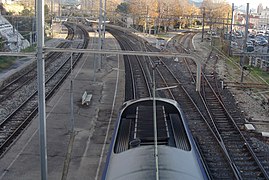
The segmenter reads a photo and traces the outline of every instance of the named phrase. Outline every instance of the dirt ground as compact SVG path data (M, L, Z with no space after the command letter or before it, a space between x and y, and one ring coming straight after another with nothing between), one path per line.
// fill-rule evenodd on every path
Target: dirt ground
M261 93L269 90L269 89L259 89L249 88L231 87L227 86L230 90L235 96L234 96L240 108L244 113L246 117L246 123L252 123L258 132L269 132L269 104L268 99L269 99L268 95L264 93L265 94ZM230 69L226 62L225 64L226 59L221 59L221 61L218 67L220 78L224 79L225 82L225 80L230 81L231 77L233 77L236 82L240 82L241 76L240 69L235 69L231 68ZM248 82L251 83L258 83L254 80L256 79L249 78L245 78L244 83Z

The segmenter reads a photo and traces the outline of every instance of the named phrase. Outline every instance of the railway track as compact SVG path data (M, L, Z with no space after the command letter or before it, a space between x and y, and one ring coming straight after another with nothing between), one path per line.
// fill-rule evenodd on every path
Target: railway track
M212 179L246 179L250 178L267 179L268 165L258 159L262 157L261 154L258 158L254 152L256 149L252 150L251 146L246 145L247 141L239 143L237 139L233 139L233 132L236 136L239 135L227 128L233 127L230 125L226 127L224 122L222 127L218 124L218 120L212 115L219 114L218 110L222 107L221 105L211 101L211 96L217 93L209 92L207 102L199 93L195 92L194 82L196 78L185 74L187 73L193 75L194 64L190 63L186 63L186 60L179 60L179 62L185 64L185 66L176 66L177 62L169 60L161 60L157 58L151 58L146 61L151 61L151 66L158 64L155 69L156 75L156 82L158 87L163 88L163 90L157 92L157 96L175 99L181 104L182 108L189 120L189 125L199 147L201 152L201 158L203 158ZM223 112L224 114L233 113L229 115L234 118L236 122L242 122L239 112L235 109ZM216 71L214 65L211 65L211 68L206 75L209 78L217 80L217 78L213 76L212 72ZM148 46L147 51L154 51L154 48ZM222 138L222 133L228 135L224 137L226 144ZM177 85L177 88L164 88L169 87ZM222 96L220 91L216 97ZM241 132L240 128L235 128L240 133ZM247 157L240 157L240 155L247 155ZM152 76L152 73L148 73L149 76ZM183 48L182 52L187 52ZM218 128L222 130L221 134ZM235 105L230 107L232 108L236 106ZM244 138L243 133L241 138ZM246 151L250 152L247 154Z
M201 102L197 102L198 97L196 92L184 87L177 78L167 65L162 60L162 66L158 66L158 73L162 80L160 84L164 84L168 87L172 84L178 84L178 88L168 89L164 91L167 91L163 93L165 98L171 98L178 101L183 108L182 108L189 120L190 127L195 138L198 146L202 152L200 156L204 161L206 165L210 175L211 179L217 179L223 177L230 179L236 179L236 173L233 172L233 166L228 156L224 153L225 151L214 132L206 120L206 119L210 118L206 114L206 109L202 109L203 105ZM199 107L196 105L200 103ZM196 89L193 86L192 89ZM166 77L166 79L162 78Z
M6 92L8 92L7 89L10 89L9 93L6 94L11 94L10 97L3 96L5 100L1 104L2 109L6 106L10 106L5 116L1 118L0 125L0 155L1 157L4 153L17 137L29 123L32 119L37 113L37 93L36 80L32 80L30 84L23 84L23 78L20 80L19 78L13 82L19 85L16 91L12 88L6 88ZM46 99L48 99L54 92L69 74L71 69L71 65L70 60L71 58L69 54L62 53L60 59L58 55L56 56L58 60L52 59L48 61L46 72ZM83 34L76 37L85 37L76 46L76 48L86 48L88 44L88 32L80 26L77 26L76 33L73 28L72 29L73 24L67 24L68 28L73 30L68 31L71 35L68 36L74 37L75 33ZM77 62L82 54L77 53L73 53L72 60L73 58L73 67ZM50 58L55 58L55 56L51 54ZM8 87L14 87L11 83ZM33 74L35 71L33 69ZM12 106L13 103L16 104Z
M203 157L207 162L209 161L213 162L211 164L207 163L207 165L211 171L210 173L213 178L222 176L223 177L234 179L235 176L230 165L226 159L222 152L222 148L217 148L215 147L218 142L216 137L212 136L212 130L210 130L210 126L206 124L205 118L196 105L195 107L195 103L190 100L190 96L186 95L187 91L177 79L175 76L171 76L172 71L170 71L166 64L162 62L156 68L156 77L157 81L156 83L158 87L163 87L178 84L179 88L168 89L162 90L158 92L157 96L169 98L177 97L174 99L177 100L188 113L187 113L192 120L192 122L195 121L195 125L199 124L200 129L203 123L203 131L204 129L203 135L199 134L199 135L196 134L199 139L204 140L206 139L211 140L211 147L206 143L200 145L200 149L202 145L202 148L208 150L207 153L203 153ZM160 59L151 59L151 64L160 63ZM223 174L219 172L222 170ZM152 76L152 73L149 75ZM197 92L192 92L195 93Z
M218 134L220 140L225 147L238 172L238 176L242 179L269 179L268 172L269 172L268 165L268 161L264 160L261 156L258 156L257 149L250 144L248 139L248 135L242 131L243 123L241 119L240 114L235 112L231 103L229 103L227 98L222 98L224 97L221 92L221 86L216 73L212 70L216 69L216 65L218 60L218 56L213 55L209 57L213 63L211 65L208 69L211 73L209 77L203 74L203 97L208 108L208 112L211 116L211 126L214 126L215 130ZM230 104L227 109L225 104Z
M126 83L126 89L125 87L126 93L125 91L126 96L125 99L126 101L132 99L137 99L145 97L151 97L152 95L150 82L152 81L148 75L149 71L149 68L145 62L145 58L144 60L143 57L133 56L124 56L125 66L125 68L131 70L128 72L126 72L126 81L131 82L133 83ZM130 37L125 35L125 34L110 27L109 30L118 41L122 49L131 51L135 51L142 50L143 45L139 46L134 46L135 43L141 43L136 39L132 39L130 42Z
M269 179L268 174L255 154L239 128L235 122L235 121L217 95L214 90L209 81L204 78L203 89L203 97L207 106L212 121L210 122L212 129L214 128L218 137L227 150L227 152L235 165L236 169L238 173L238 177L241 179L245 179L260 178Z
M10 96L24 86L32 82L36 77L37 72L36 65L27 69L29 70L12 80L12 81L5 84L1 87L0 92L0 101L2 101L6 99L6 98ZM45 63L46 69L50 67L49 66L52 62L53 61L61 56L64 53L50 52L45 57ZM70 47L71 43L69 42L61 42L58 46L57 44L57 48L66 48ZM74 37L74 34L73 29L69 28L69 31L67 36L66 39L67 40L71 41Z
M259 151L255 147L251 146L245 138L248 137L247 133L243 132L244 122L244 117L242 117L240 111L236 106L234 101L235 100L231 101L231 96L228 95L224 96L223 89L220 89L221 85L216 72L216 66L219 59L218 55L211 53L208 58L204 65L204 74L203 79L206 79L207 85L212 90L202 94L204 95L207 94L208 100L200 95L201 99L205 100L204 103L210 118L207 121L218 138L221 145L224 149L224 151L232 166L234 172L237 179L244 179L253 178L268 179L268 161L266 161L262 158L265 154L263 153L258 156L255 154ZM231 120L232 124L228 124L227 120ZM223 137L221 132L225 135ZM192 64L188 64L188 65L192 66ZM235 128L232 130L229 128ZM234 146L230 145L234 143ZM217 99L211 98L213 97ZM228 107L227 109L225 105Z

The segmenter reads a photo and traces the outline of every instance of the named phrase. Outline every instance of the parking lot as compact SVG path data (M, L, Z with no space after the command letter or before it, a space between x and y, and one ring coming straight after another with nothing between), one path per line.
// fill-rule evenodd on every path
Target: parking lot
M229 33L224 33L224 39L226 43L227 44L231 46L231 50L233 55L237 54L248 53L248 56L250 60L249 65L253 66L258 67L267 71L269 64L269 55L268 57L269 49L269 43L268 45L269 37L269 30L267 31L262 31L264 32L258 31L249 33L247 39L245 52L244 49L245 37L244 32L237 31L233 32L231 38ZM207 40L211 41L215 37L220 38L221 36L216 32L212 31L208 31L207 34ZM231 39L232 41L229 40Z
M262 33L261 31L256 31L258 32L252 32L248 34L246 45L246 52L254 52L263 54L264 53L268 53L269 51L268 41L269 39L269 31L266 31ZM243 52L244 43L245 39L244 33L242 32L237 31L232 34L232 38L231 45L232 50L238 52ZM225 39L229 38L229 35L226 34Z

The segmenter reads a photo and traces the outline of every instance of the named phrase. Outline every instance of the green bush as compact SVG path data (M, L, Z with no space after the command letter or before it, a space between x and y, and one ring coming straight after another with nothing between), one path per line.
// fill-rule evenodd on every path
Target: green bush
M0 71L1 71L9 67L14 64L14 63L16 59L16 57L9 57L4 56L0 57Z

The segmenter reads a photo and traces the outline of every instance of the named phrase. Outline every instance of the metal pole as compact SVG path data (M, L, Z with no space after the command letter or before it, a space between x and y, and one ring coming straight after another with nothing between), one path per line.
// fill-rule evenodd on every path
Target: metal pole
M234 7L234 3L232 3L232 7L231 20L230 31L230 35L229 40L230 38L229 52L230 57L232 54L231 50L232 36L233 22L233 17Z
M204 36L204 27L205 13L205 7L203 7L203 15L202 28L202 37L201 42L203 42Z
M17 52L20 52L19 43L19 36L18 23L18 18L16 24L17 28L16 26L17 30L16 29L17 32ZM18 58L18 57L17 56L17 58Z
M106 14L107 16L106 10L106 6L107 0L104 0L104 17L103 22L104 20L103 27L103 43L105 43L105 36L106 22Z
M99 12L99 16L98 31L99 35L98 44L98 49L101 50L102 48L102 31L101 33L102 29L101 27L102 25L102 19L103 21L102 16L102 0L100 0ZM100 71L101 67L101 62L102 64L101 59L101 54L99 54L98 57L98 68Z
M105 42L105 35L106 31L105 33L106 29L106 14L107 16L106 10L106 6L107 0L104 0L104 6L103 11L104 9L103 25L103 29L102 42L102 48L104 46ZM106 54L102 55L101 62L106 60L106 55L104 55ZM102 67L102 62L101 65Z
M244 70L244 64L246 57L246 45L248 34L248 29L249 13L249 3L247 3L246 19L245 32L245 37L243 46L243 50L244 54L241 64L241 78L240 82L242 83L243 82Z
M70 115L70 133L73 133L74 131L74 105L73 101L74 103L73 92L73 52L71 52L70 65L71 63L70 72L71 70L70 75L71 75L70 84L70 112L71 110ZM71 46L72 48L72 43Z
M156 96L155 92L156 94L155 76L155 71L156 65L154 65L153 70L153 113L154 129L154 152L155 162L156 180L159 180L159 176L158 159L158 154L157 137L158 137L157 130L157 125L156 108L156 101L155 96Z
M44 57L43 51L44 43L44 0L37 0L36 7L37 16L36 20L37 26L37 66L38 94L38 107L39 123L39 127L40 149L41 171L41 179L43 180L47 180L47 152L46 131L46 120L45 99L45 78Z
M148 14L149 9L148 11L148 4L146 7L146 12L147 16L146 14L145 28L145 33L151 34L147 31L148 26L149 12Z
M200 61L196 61L197 70L196 77L196 91L200 92L201 88L201 62Z
M93 80L95 83L96 79L96 55L94 52L94 70L93 74L94 72L93 76ZM96 37L96 33L97 33L95 29L94 33L93 46L95 45ZM94 50L94 47L93 48Z
M229 19L229 11L228 13L226 25L227 27L226 26L227 31L226 32L228 36L229 29L228 31L229 27L228 29ZM225 39L226 39L226 38L225 37ZM227 37L227 39L228 39L228 38Z

